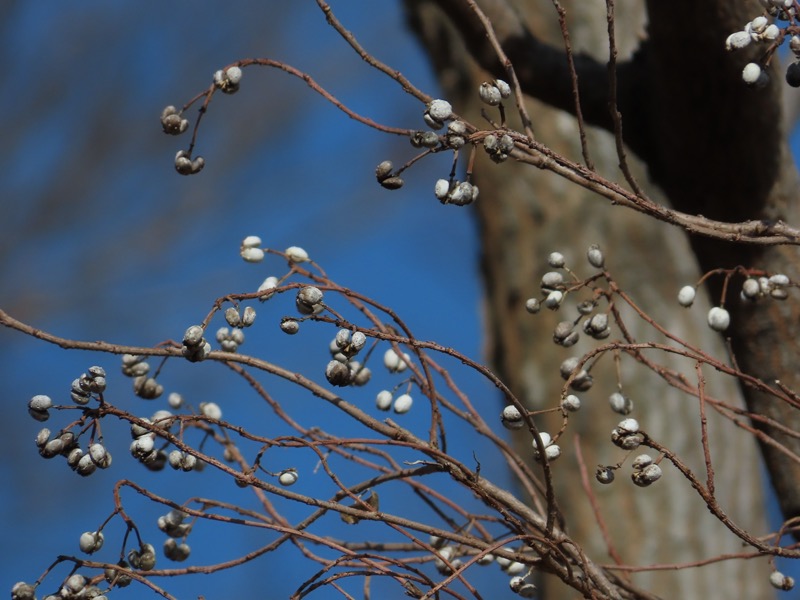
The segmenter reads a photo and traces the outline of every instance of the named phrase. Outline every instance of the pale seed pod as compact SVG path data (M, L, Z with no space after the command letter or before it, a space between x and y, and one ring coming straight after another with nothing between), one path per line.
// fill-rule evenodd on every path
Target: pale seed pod
M82 476L86 476L90 475L97 469L97 465L93 462L89 454L84 454L78 461L76 465L75 469L78 474Z
M452 107L450 103L444 100L436 99L428 103L426 112L434 119L441 122L445 121L451 118L452 114Z
M762 33L761 38L766 41L773 41L777 39L780 35L780 29L775 23L768 25Z
M789 295L787 290L782 288L775 288L770 291L770 297L776 300L783 300L787 299Z
M774 274L768 278L769 283L773 286L778 287L784 287L790 285L790 281L788 277L784 274Z
M563 287L563 283L564 279L562 274L556 271L552 271L544 274L542 277L540 284L540 288L551 290Z
M233 66L228 68L225 72L226 77L229 82L233 85L238 86L241 80L243 73L240 67L237 66Z
M561 453L561 449L559 445L555 444L551 444L545 448L545 455L548 461L554 461L560 457Z
M506 99L510 97L512 92L511 88L508 83L500 79L496 79L493 83L500 93L502 99Z
M726 40L726 50L731 51L743 48L750 44L752 39L749 33L745 31L739 31L730 35Z
M102 469L104 469L110 466L112 461L111 455L102 444L98 443L90 445L88 455L95 464Z
M721 332L725 331L730 324L730 316L727 310L721 307L712 307L709 311L707 318L707 320L709 327L716 331Z
M627 415L631 413L633 409L633 402L631 399L619 392L614 392L609 397L609 403L612 410L617 413L623 415Z
M391 407L393 399L392 393L387 390L381 390L376 396L376 405L378 409L384 411L388 411Z
M392 161L386 160L378 164L375 171L376 178L379 183L391 176L393 169L393 165Z
M398 373L403 371L408 367L406 362L409 358L407 354L403 354L402 358L393 348L389 348L384 354L383 361L385 366L390 373Z
M615 477L614 469L610 467L606 466L598 466L596 470L595 477L598 482L602 484L609 484L614 481Z
M544 306L552 310L557 310L560 306L563 301L564 295L560 290L555 290L550 292L547 296L544 301Z
M360 387L368 384L371 379L372 372L369 368L364 366L360 366L357 370L353 371L351 368L351 374L353 378L353 384Z
M104 536L102 532L91 532L87 531L80 536L79 543L79 547L81 551L87 554L91 554L101 549L104 542Z
M247 306L244 310L242 314L242 319L241 326L245 327L249 327L254 323L256 316L256 310L251 306Z
M526 300L525 307L527 312L531 314L535 314L539 312L541 308L541 304L539 300L535 298L530 298Z
M444 127L444 123L434 118L426 111L423 115L423 120L431 129L438 130ZM412 139L412 144L414 144L413 137Z
M634 483L640 487L647 487L662 477L662 471L659 465L655 464L650 464L641 470L633 472L631 476Z
M546 448L548 446L552 443L552 439L549 433L544 431L540 431L538 436L542 443L542 446ZM532 441L532 445L534 449L538 449L538 445L535 438Z
M183 338L183 345L191 347L196 347L200 345L203 341L204 329L198 325L194 325L187 328Z
M296 306L299 312L306 315L313 314L322 310L323 292L314 286L305 286L298 291L296 299Z
M761 293L761 287L756 279L752 278L748 278L743 282L742 289L742 293L746 299L754 299L758 297Z
M278 285L279 281L277 277L273 276L268 276L262 283L257 290L257 292L270 292L275 289ZM260 297L260 300L263 301L269 298L273 294L269 293Z
M446 199L450 190L450 182L445 179L438 179L435 185L434 192L437 199L442 200Z
M284 251L290 263L300 263L310 261L309 256L305 249L297 246L291 246Z
M795 583L793 578L785 575L778 571L773 571L769 577L770 584L775 588L780 590L787 591L793 589Z
M522 414L518 408L515 405L511 404L504 408L501 414L501 420L502 424L506 429L513 430L517 430L522 428L526 425Z
M402 394L394 400L393 407L394 412L398 414L403 414L407 413L411 409L413 402L413 398L408 394Z
M298 332L300 327L299 323L295 320L290 318L285 318L281 320L280 326L281 330L290 335L294 335Z
M750 24L751 31L758 33L763 33L767 27L768 21L767 17L762 16L758 16L751 21Z
M597 244L592 244L587 251L587 258L590 265L596 268L603 268L604 264L604 256L602 252Z
M381 186L389 190L393 190L400 189L404 184L403 179L399 177L390 177L380 182Z
M565 264L565 258L563 254L559 252L551 252L548 257L547 261L549 266L552 268L563 268Z
M742 78L745 83L749 85L756 85L758 82L762 74L762 70L760 66L756 63L751 62L744 66L742 73Z
M561 377L565 380L569 379L569 378L578 367L580 359L576 357L569 357L562 362L559 368Z
M352 381L351 376L351 372L348 366L336 360L332 360L327 365L325 373L328 382L335 386L343 387L349 385Z
M240 256L247 262L254 263L262 262L265 256L265 252L260 248L250 247L240 249Z
M218 420L222 418L222 413L221 409L217 403L211 402L201 402L199 406L200 413L207 417L213 419Z
M641 470L649 465L653 463L653 458L646 454L642 454L635 457L632 463L632 468L635 470Z
M286 469L280 472L278 478L279 482L282 486L287 487L293 485L298 480L299 476L297 470L293 468L289 468L291 469Z
M32 410L41 411L45 411L52 406L52 401L50 397L46 395L35 395L29 400L28 404L28 408Z
M576 396L571 394L562 399L560 404L561 408L569 412L576 412L580 409L581 405L581 400Z
M506 568L505 570L508 575L517 576L523 573L527 570L527 566L523 563L516 561L512 561Z
M487 82L480 83L479 92L479 96L482 102L490 106L497 106L501 103L502 97L499 89L494 85Z
M232 327L239 327L241 324L241 315L238 308L232 306L225 310L224 316L227 323Z
M696 289L694 286L686 285L681 288L678 294L678 301L681 306L686 307L691 307L696 297Z
M241 243L241 248L256 247L260 247L262 244L262 238L256 235L250 235L245 237Z
M584 370L580 370L572 381L570 387L574 390L579 392L583 392L587 391L592 387L593 383L593 377L589 373Z
M48 428L42 428L37 434L35 441L37 447L41 449L47 444L50 438L51 432Z
M639 430L639 424L637 420L632 418L626 418L618 423L617 428L621 431L627 433L637 433Z

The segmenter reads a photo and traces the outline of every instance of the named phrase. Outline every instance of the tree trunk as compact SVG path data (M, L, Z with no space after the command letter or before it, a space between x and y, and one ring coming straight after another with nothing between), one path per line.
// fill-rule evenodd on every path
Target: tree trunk
M724 360L727 353L720 338L704 325L706 308L696 305L686 313L676 304L676 290L699 279L699 270L740 265L785 273L796 280L797 249L792 246L764 248L687 238L680 230L608 203L548 172L509 162L498 166L480 156L473 175L482 192L475 208L482 238L489 357L508 385L533 408L557 407L561 391L560 362L592 348L586 339L567 351L553 344L551 331L558 321L575 318L574 305L555 313L528 315L524 309L525 299L537 296L548 253L561 250L577 274L590 274L584 253L589 244L597 243L605 250L607 267L638 305L674 334ZM781 218L797 223L787 201L796 181L780 116L780 73L766 90L746 89L739 76L747 58L725 52L724 39L759 13L757 3L684 1L646 5L621 7L615 21L620 64L619 100L627 145L644 160L629 162L651 199L664 199L680 210L728 221ZM629 564L686 563L741 549L741 543L710 514L702 501L675 469L665 469L664 479L646 490L635 488L623 473L613 485L601 486L593 479L595 465L618 463L623 452L610 444L609 433L620 417L609 410L607 396L618 388L615 367L607 356L593 371L595 385L581 397L584 408L571 420L565 439L578 441L609 536L621 561ZM575 119L563 111L574 112L560 33L552 1L478 1L490 18L527 92L558 107L528 100L537 140L578 162L582 162ZM406 0L410 22L428 51L446 97L463 117L481 124L478 84L495 76L505 78L472 12L453 0ZM732 312L730 342L740 367L770 384L779 377L794 390L800 320L790 304L771 301L739 307L736 287L729 289L726 306ZM648 433L681 456L704 479L698 403L623 356L620 367L623 392L635 401L634 413ZM709 411L709 444L716 471L716 497L732 520L757 535L766 529L755 439L713 411ZM763 561L728 561L698 569L637 572L631 581L664 597L770 597ZM605 6L564 1L573 50L588 54L577 59L585 118L602 127L610 128L606 66L608 48ZM564 455L553 467L559 505L566 516L566 529L597 562L614 563L580 481L575 447L564 441ZM770 446L763 447L786 517L798 514L798 466ZM598 173L623 182L612 135L592 128L588 144ZM797 418L786 406L744 387L748 408L790 425ZM704 369L708 394L728 400L740 394L736 382ZM653 329L625 312L633 336L640 341L657 339ZM696 382L692 363L661 356L658 362L679 370ZM548 580L543 598L574 597L562 586ZM798 440L764 429L798 454ZM721 279L711 279L711 304L720 303ZM559 422L536 419L539 427L550 432L559 426ZM553 44L545 53L530 41ZM636 48L646 29L648 39Z

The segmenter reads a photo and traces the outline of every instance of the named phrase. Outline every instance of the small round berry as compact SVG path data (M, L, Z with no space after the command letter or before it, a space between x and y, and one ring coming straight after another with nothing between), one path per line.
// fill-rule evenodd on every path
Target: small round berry
M597 244L592 244L587 251L587 257L588 261L593 267L598 268L603 268L604 264L604 256L602 252Z
M581 402L579 398L575 395L570 394L563 398L560 404L561 408L569 412L577 412L581 406Z
M525 307L527 312L531 314L535 314L539 312L541 308L541 304L539 300L535 298L530 298L526 300Z
M381 390L376 396L376 405L378 409L384 411L388 411L391 407L393 401L393 397L391 392L387 390Z
M678 301L680 305L686 307L690 307L693 303L695 299L696 295L696 290L694 286L686 285L681 288L678 294Z
M770 575L769 580L771 585L775 588L780 590L787 591L793 589L795 583L793 578L785 575L778 571L773 571Z
M201 402L199 406L200 411L204 416L209 418L218 420L222 418L222 412L220 408L216 403L212 402Z
M633 401L619 392L614 392L609 397L609 403L612 410L618 414L627 415L631 413L633 409Z
M762 70L760 66L756 63L750 62L744 68L742 72L742 78L745 83L749 85L755 85L758 81L762 74Z
M435 99L428 104L426 112L435 120L441 122L445 121L451 118L452 114L452 105L447 101L439 99Z
M634 472L631 476L634 483L640 487L647 487L662 477L662 471L659 465L655 464L650 464L642 469Z
M521 429L526 425L522 414L518 408L514 405L510 404L503 409L501 416L502 423L505 428L511 430Z
M300 263L310 261L309 256L305 249L297 246L291 246L284 251L290 263Z
M615 477L614 469L610 467L606 466L598 466L596 470L595 477L598 482L602 484L609 484L614 481Z
M709 312L707 318L708 324L714 331L722 332L726 330L730 324L730 316L727 310L721 307L712 307Z
M280 472L278 477L280 485L287 487L293 485L298 480L299 476L296 469L286 469Z
M565 264L565 258L563 254L559 252L553 252L549 254L547 261L548 265L552 268L563 268Z
M393 409L395 413L400 414L408 413L412 406L413 402L413 398L408 394L402 394L395 399L393 405Z

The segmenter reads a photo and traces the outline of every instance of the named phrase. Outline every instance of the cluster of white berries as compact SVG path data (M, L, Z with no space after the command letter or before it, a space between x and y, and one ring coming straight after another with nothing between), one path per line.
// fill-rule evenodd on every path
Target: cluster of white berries
M564 381L571 380L570 386L574 391L583 392L588 391L592 386L594 382L592 375L584 369L579 367L580 359L577 357L570 357L562 361L559 369L561 377Z
M652 457L646 454L641 454L636 457L632 464L633 472L631 476L633 483L640 487L647 487L662 477L662 470L658 464L654 463Z
M99 366L92 366L77 379L73 380L71 387L71 398L75 403L83 406L87 404L94 395L102 394L106 388L106 374L103 368Z
M213 75L214 86L224 93L231 94L238 92L243 73L240 67L235 65L223 70L217 70Z
M784 274L776 274L771 276L749 277L743 282L739 297L744 302L754 302L763 298L769 298L777 300L785 300L788 296L788 287L796 285ZM716 306L710 309L707 315L707 323L713 330L721 332L726 331L730 324L730 314L724 307ZM681 306L688 307L692 306L696 297L696 290L694 286L686 285L679 290L678 301Z
M744 48L753 43L770 43L764 61L784 42L786 32L774 23L770 23L766 16L760 15L755 18L744 26L743 30L732 33L726 40L726 49L730 51ZM783 21L794 20L797 14L795 0L760 0L761 4L770 17ZM759 88L765 86L769 80L768 76L764 70L763 65L756 62L749 62L742 71L742 79L748 85ZM800 62L794 62L788 66L785 77L788 84L794 87L800 87ZM800 37L793 35L789 41L790 48L796 59L800 59Z
M508 159L510 153L514 147L514 141L510 135L504 133L502 134L487 134L483 139L483 145L484 149L491 160L497 163L501 163Z
M150 571L155 567L156 561L156 555L154 545L147 543L142 543L139 548L137 548L130 550L127 557L128 561L132 568L144 571Z
M479 193L479 187L467 181L462 182L452 178L450 179L438 179L434 187L434 192L436 197L443 204L452 204L460 206L465 206L477 200Z
M221 350L232 353L237 351L239 346L244 343L245 337L243 328L251 326L255 320L256 314L255 309L249 306L241 313L238 307L230 307L226 310L224 315L227 323L232 329L226 327L222 327L218 329L215 335L216 341L220 344Z
M190 175L198 173L204 168L204 159L201 155L193 159L192 158L188 150L179 150L176 154L174 162L175 169L179 174L186 175Z
M163 394L163 386L153 377L148 376L150 366L146 361L144 356L139 355L125 354L122 358L122 373L127 376L133 378L133 388L134 392L138 397L149 400L155 399L159 397Z
M393 391L383 389L377 393L375 401L376 407L382 411L387 411L391 409L398 414L404 414L410 411L413 404L413 398L408 392L400 394L395 397ZM407 369L411 359L410 355L406 353L399 354L395 349L391 348L385 351L383 358L384 367L391 373L402 373Z
M103 444L99 442L92 443L86 452L80 448L76 436L70 431L63 431L56 435L51 437L51 431L47 428L43 428L38 433L35 440L36 445L39 449L40 456L48 459L59 455L65 457L69 467L82 476L88 476L95 472L97 468L105 469L111 465L112 457Z
M170 135L178 135L184 133L188 128L188 120L182 117L181 114L175 106L169 105L164 108L161 115L161 123L164 132Z
M130 429L132 440L129 450L132 456L151 471L161 471L166 465L168 458L164 450L155 447L157 433L152 428L132 422ZM168 410L159 410L150 418L141 419L147 424L153 425L155 429L167 430L173 421L173 416Z
M326 367L326 379L334 386L345 386L352 385L361 386L365 385L370 381L372 373L368 367L364 366L358 361L352 360L365 346L367 342L367 336L362 332L358 331L354 332L344 328L339 330L329 346L332 359Z
M163 551L165 556L170 560L177 562L181 562L185 560L189 557L191 550L190 546L186 542L178 543L175 538L185 538L191 530L191 523L184 523L187 516L184 512L173 509L166 514L158 517L157 522L158 528L169 536L165 541L163 545Z
M182 354L189 362L199 362L206 359L211 351L211 345L204 337L205 329L200 325L192 325L186 329L182 341L183 345L182 350Z
M62 583L60 588L57 593L45 596L44 600L83 600L87 599L100 600L107 600L107 596L97 586L89 584L89 582L83 575L75 573L71 575ZM12 600L36 600L35 591L35 586L24 582L18 582L12 588L11 596Z

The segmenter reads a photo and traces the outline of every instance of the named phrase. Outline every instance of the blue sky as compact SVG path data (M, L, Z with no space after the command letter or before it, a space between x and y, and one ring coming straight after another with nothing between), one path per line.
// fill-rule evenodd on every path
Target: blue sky
M382 136L353 122L281 72L247 69L239 95L214 99L196 151L207 159L203 174L185 179L174 172L171 159L187 140L163 136L157 119L165 104L181 104L209 83L213 70L236 59L259 56L281 59L309 72L354 109L378 121L402 127L422 126L420 106L384 77L370 71L329 28L314 3L272 3L268 9L234 2L207 8L154 8L142 3L107 3L96 0L68 6L60 3L18 3L2 10L0 58L8 78L0 97L6 140L0 149L0 180L4 193L0 305L16 316L62 336L149 345L180 336L187 326L202 319L214 299L227 293L253 291L265 276L280 273L280 262L248 266L238 258L238 244L245 235L259 234L271 248L301 245L338 281L395 308L420 338L440 340L474 358L481 358L480 280L476 234L468 211L439 204L432 195L433 182L450 170L444 155L422 163L409 175L403 191L391 193L374 184L374 165L387 158L399 163L413 154L406 141ZM40 460L31 442L38 425L25 415L25 401L36 392L63 399L72 379L97 362L116 374L117 363L105 357L67 352L0 330L0 350L11 426L5 447L14 449L1 468L7 491L0 495L1 520L16 546L5 545L0 589L8 589L18 579L32 580L57 554L76 552L79 533L97 526L112 508L108 485L123 473L138 479L143 472L128 461L126 431L113 438L121 471L101 473L81 481L61 463ZM432 94L436 88L423 56L401 24L398 3L351 2L334 5L340 17L365 46ZM293 588L297 557L283 555L259 561L236 575L169 582L168 588L182 598L204 593L208 599L265 593L284 598ZM246 392L217 370L203 377L179 368L164 381L191 399L218 401L228 415L247 415ZM310 340L288 340L273 328L252 338L267 354L300 365L310 351ZM257 541L253 532L208 529L189 537L201 562L205 546L248 547ZM120 403L147 414L165 404L139 407L124 378L115 376ZM498 403L490 387L469 376L466 388L494 412ZM178 493L185 482L163 478L152 483L162 493ZM136 592L114 592L113 598L138 597ZM225 485L211 476L209 486Z

